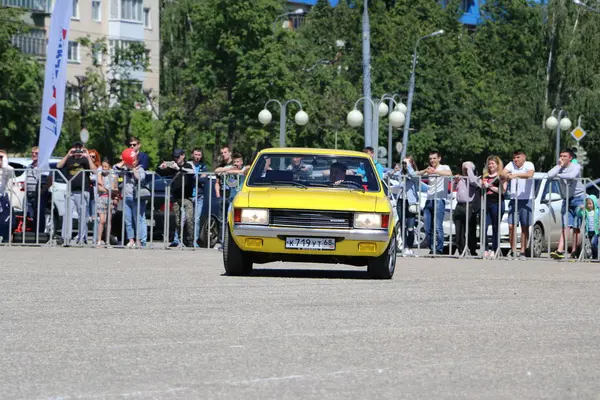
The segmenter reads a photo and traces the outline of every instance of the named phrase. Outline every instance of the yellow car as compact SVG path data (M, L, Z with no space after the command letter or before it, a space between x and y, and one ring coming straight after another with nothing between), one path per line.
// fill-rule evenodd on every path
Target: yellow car
M339 263L367 267L370 277L378 279L391 279L394 273L396 261L396 229L397 219L371 158L365 153L341 150L298 148L270 148L259 152L246 178L243 187L233 200L228 214L223 253L225 271L229 275L245 275L252 271L253 265L279 261L330 263Z

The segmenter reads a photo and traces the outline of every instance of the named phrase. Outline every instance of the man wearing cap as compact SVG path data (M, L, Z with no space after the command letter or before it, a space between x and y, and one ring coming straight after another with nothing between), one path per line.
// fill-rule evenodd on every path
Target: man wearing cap
M183 223L184 228L182 241L185 246L190 247L194 247L194 207L193 198L195 186L195 168L191 163L185 161L185 152L181 149L176 149L172 155L173 161L165 162L161 163L156 172L162 176L172 177L171 188L174 203L173 208L175 215L175 227L176 239L172 245L178 245L177 240Z
M62 160L57 163L57 169L60 169L63 174L69 182L70 194L64 216L63 215L62 235L65 245L69 245L69 243L72 238L72 222L74 211L79 215L79 223L77 244L83 244L87 242L87 237L88 231L87 226L91 184L90 186L89 174L92 165L94 165L87 150L81 141L75 141L72 147Z

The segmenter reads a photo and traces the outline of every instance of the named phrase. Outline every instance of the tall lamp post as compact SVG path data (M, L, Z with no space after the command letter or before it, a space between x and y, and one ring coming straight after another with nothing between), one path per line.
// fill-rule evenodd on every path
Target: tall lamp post
M570 129L572 125L572 121L568 118L568 114L565 110L559 109L561 110L553 109L550 117L545 121L545 125L548 129L552 130L556 129L556 160L558 163L560 156L560 152L561 130L566 131ZM555 114L558 110L557 117L555 117Z
M406 157L409 130L410 126L410 119L412 107L412 103L415 85L415 72L417 60L417 52L418 46L421 40L432 37L438 36L444 34L444 30L439 30L430 34L419 38L416 42L412 58L412 66L407 103L406 121L404 125L403 138L402 144L403 144L401 156L401 160Z
M302 108L302 104L297 100L293 99L282 102L274 99L270 99L265 103L264 108L258 115L258 119L264 126L270 123L272 119L272 114L267 108L268 105L273 102L278 104L280 109L280 122L279 127L280 131L279 138L279 143L280 147L286 147L286 117L287 105L292 102L297 104L299 106L300 110L296 113L294 118L296 123L300 126L305 126L309 120L309 116Z
M371 99L371 81L370 48L370 23L368 9L368 0L364 0L362 23L362 50L363 72L363 98ZM372 109L365 101L364 108L365 121L364 130L364 137L365 147L371 146L372 125Z
M84 96L85 88L85 84L87 80L86 76L77 75L76 78L78 82L78 87L79 103L81 119L81 128L87 128L87 120L86 122L87 111L85 107Z

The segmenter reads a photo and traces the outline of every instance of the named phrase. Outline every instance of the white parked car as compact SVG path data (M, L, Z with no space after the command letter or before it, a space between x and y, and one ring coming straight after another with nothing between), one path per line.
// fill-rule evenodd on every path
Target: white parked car
M534 174L535 184L535 197L533 203L533 224L530 228L530 238L533 242L528 243L528 249L533 249L532 257L540 257L543 252L556 250L562 227L561 216L562 203L564 198L559 180L549 180L546 173L539 172ZM451 194L452 202L447 200L444 219L445 248L450 248L450 239L452 236L453 252L456 247L456 236L450 206L453 210L456 206L455 192ZM504 255L510 251L508 221L508 212L509 202L508 197L505 201L505 212L502 218L500 228L500 247ZM422 212L426 199L426 192L422 187L420 200L421 208L421 217L416 222L416 230L415 247L419 242L422 249L426 246L425 233ZM492 229L489 225L487 232L487 240L491 244ZM520 250L520 226L517 230L517 250ZM397 189L398 182L391 181L392 189L392 195ZM401 232L399 232L399 247L401 244ZM476 234L479 236L479 222Z
M49 233L52 229L52 223L58 223L57 229L60 229L60 221L65 212L66 204L65 198L67 187L67 183L60 171L56 170L54 174L54 181L49 190L52 195L53 209L53 216L50 212L50 204L47 205L46 220L45 222L46 226L45 232ZM13 193L16 197L12 202L14 210L18 212L23 212L25 208L24 203L26 192L26 181L27 175L24 170L32 163L31 158L10 158L9 163L15 170L15 177L13 181L13 185L15 189ZM50 169L56 169L56 165L62 158L50 158L49 163ZM75 212L75 218L79 218L76 210Z

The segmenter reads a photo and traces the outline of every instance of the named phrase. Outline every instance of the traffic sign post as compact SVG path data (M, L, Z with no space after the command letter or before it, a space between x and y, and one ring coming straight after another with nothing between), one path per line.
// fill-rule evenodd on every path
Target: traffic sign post
M586 133L581 126L577 126L574 130L571 131L571 136L578 142L584 137L586 136Z

